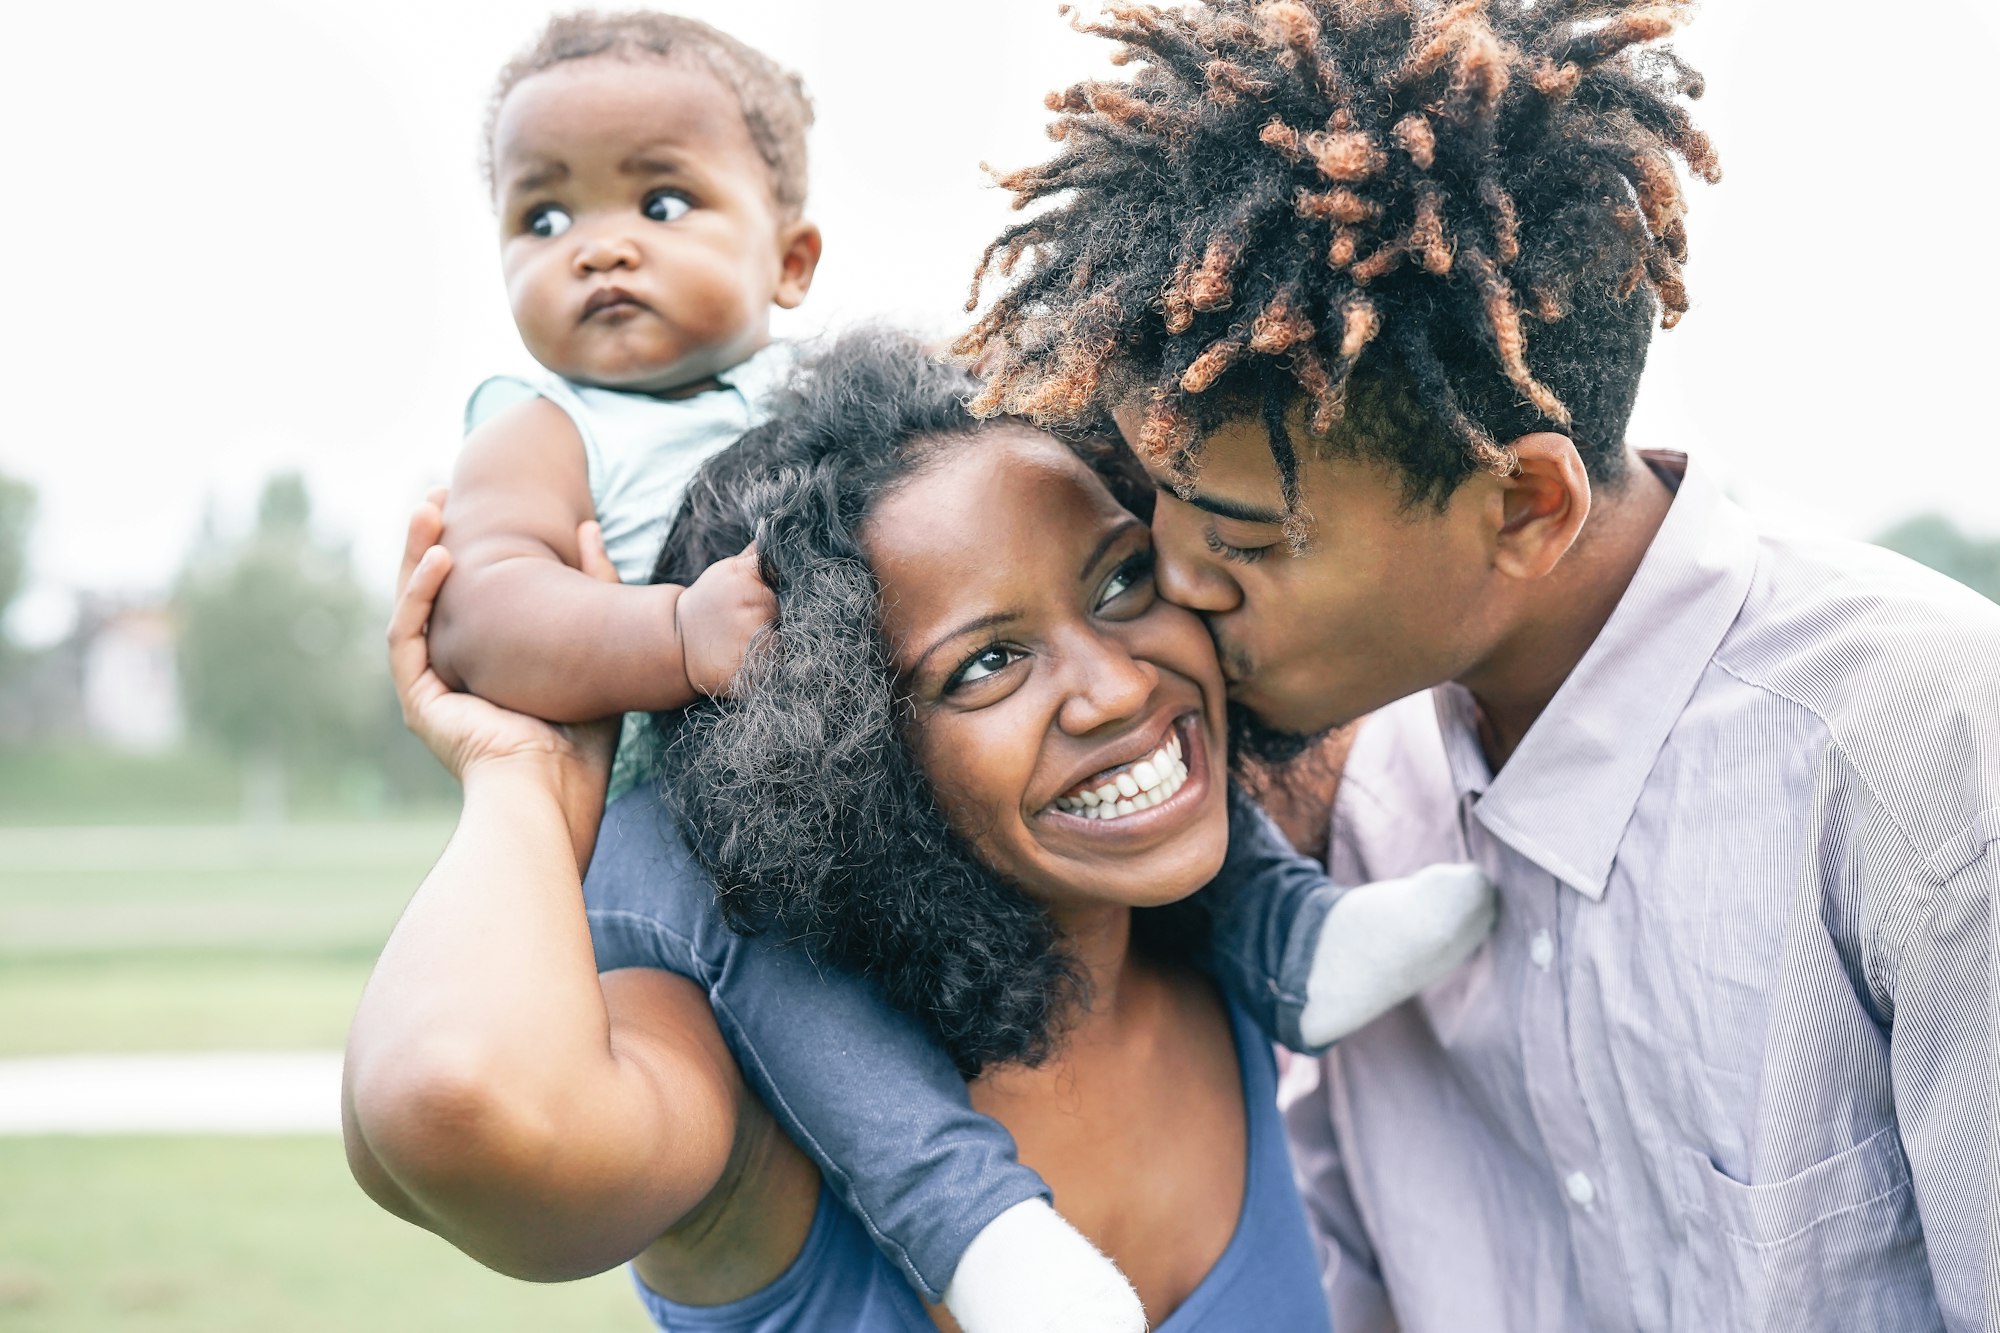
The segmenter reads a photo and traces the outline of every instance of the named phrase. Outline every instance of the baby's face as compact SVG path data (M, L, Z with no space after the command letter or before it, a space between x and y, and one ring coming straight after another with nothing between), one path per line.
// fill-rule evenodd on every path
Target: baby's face
M693 385L741 361L767 342L769 309L801 301L819 248L810 223L785 221L776 205L768 167L752 142L734 93L699 65L651 58L596 57L565 62L524 79L507 96L496 122L494 155L503 267L514 317L528 350L547 368L573 380L624 390L666 392Z

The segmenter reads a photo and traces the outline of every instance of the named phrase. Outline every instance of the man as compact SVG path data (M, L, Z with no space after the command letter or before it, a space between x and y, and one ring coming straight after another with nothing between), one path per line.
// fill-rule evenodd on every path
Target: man
M1002 179L1033 212L988 253L1001 274L1028 261L965 342L991 369L984 407L1079 423L1108 412L1155 479L1162 591L1209 616L1251 744L1271 753L1363 716L1334 812L1330 867L1350 883L1468 856L1494 876L1504 903L1494 939L1460 973L1341 1045L1289 1115L1328 1251L1327 1290L1342 1331L2000 1328L1994 888L2000 879L2000 609L1884 552L1763 536L1693 456L1636 453L1624 441L1655 315L1669 327L1686 308L1684 204L1672 159L1713 181L1716 158L1683 109L1701 80L1655 40L1673 29L1679 7L1628 3L1414 6L1395 0L1210 0L1181 11L1122 7L1100 25L1138 72L1061 94L1053 161Z

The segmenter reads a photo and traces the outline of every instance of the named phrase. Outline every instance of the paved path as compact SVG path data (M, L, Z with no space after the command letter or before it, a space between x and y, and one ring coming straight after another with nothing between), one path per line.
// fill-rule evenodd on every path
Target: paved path
M0 1134L192 1134L267 1135L338 1132L341 1052L335 1051L139 1055L80 1055L0 1060Z

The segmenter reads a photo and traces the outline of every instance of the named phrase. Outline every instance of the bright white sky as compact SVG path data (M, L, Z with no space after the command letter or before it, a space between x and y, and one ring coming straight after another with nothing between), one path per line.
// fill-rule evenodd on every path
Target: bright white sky
M40 590L19 619L54 625L65 590L157 591L168 584L209 502L235 522L273 469L305 467L330 531L352 535L369 577L385 578L409 502L449 472L464 393L491 371L525 364L499 286L490 214L476 167L478 129L492 74L552 9L537 0L100 0L84 14L62 4L0 8L0 145L5 161L0 469L32 479L43 495L32 559ZM1932 0L1917 8L1838 0L1803 7L1758 0L1714 0L1680 46L1711 79L1699 116L1720 143L1728 179L1694 198L1691 316L1658 341L1634 436L1645 445L1700 448L1754 507L1783 521L1862 537L1915 510L1941 508L1978 532L2000 531L1991 473L2000 431L1989 403L2000 273L1988 254L1999 200L1987 66L2000 26L1987 0ZM693 0L680 10L717 23L803 72L818 106L811 209L828 237L820 281L792 333L868 315L894 315L941 332L954 327L974 256L1008 214L976 164L1022 164L1045 154L1043 92L1103 67L1101 43L1070 34L1051 0Z

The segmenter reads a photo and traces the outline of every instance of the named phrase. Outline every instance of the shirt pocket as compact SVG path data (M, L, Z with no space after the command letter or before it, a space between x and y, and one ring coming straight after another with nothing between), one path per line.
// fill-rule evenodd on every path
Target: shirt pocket
M1675 1164L1676 1186L1685 1216L1685 1236L1675 1267L1673 1328L1679 1333L1798 1331L1942 1330L1906 1159L1892 1126L1782 1181L1751 1185L1729 1178L1704 1152L1680 1147Z

